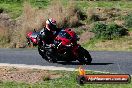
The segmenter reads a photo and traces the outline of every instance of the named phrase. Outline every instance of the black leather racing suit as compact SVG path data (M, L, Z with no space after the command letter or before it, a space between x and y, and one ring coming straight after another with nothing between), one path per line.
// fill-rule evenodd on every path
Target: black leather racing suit
M48 51L47 54L47 55L51 57L47 59L49 59L49 61L56 61L56 58L53 56L56 56L55 50L56 49L52 47L49 45L54 43L54 40L57 35L61 29L56 29L56 31L54 32L50 31L45 28L43 28L40 32L38 44L38 46L41 46L46 49L46 47Z
M41 45L43 44L43 46L53 44L54 42L54 40L58 33L60 32L61 28L56 28L56 31L52 32L53 31L50 31L44 27L40 32L38 44L42 44ZM42 43L42 41L43 41L43 42Z

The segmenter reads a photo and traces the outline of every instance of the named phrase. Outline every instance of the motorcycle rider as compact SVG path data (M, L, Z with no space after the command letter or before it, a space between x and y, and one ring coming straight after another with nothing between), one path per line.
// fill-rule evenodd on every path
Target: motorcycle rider
M40 35L43 40L44 40L45 44L49 44L53 41L56 34L57 29L56 25L56 21L52 18L48 19L46 22L46 26L40 31Z
M55 19L51 18L46 21L46 25L40 32L39 38L38 41L38 45L44 46L44 48L48 47L50 51L50 53L54 54L54 53L52 48L54 39L56 36L58 32L59 34L60 29L58 28L57 28ZM51 61L50 58L49 61ZM45 41L42 41L43 40ZM52 61L53 61L53 60L52 59Z

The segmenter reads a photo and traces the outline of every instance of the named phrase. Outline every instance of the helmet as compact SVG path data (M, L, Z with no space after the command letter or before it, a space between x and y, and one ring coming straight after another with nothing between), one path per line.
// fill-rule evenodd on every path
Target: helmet
M52 18L51 18L47 20L46 23L46 28L51 31L55 31L57 27L56 26L56 21Z

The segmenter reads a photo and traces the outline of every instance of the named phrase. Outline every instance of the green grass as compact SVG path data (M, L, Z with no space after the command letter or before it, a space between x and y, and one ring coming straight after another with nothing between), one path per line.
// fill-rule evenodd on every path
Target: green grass
M78 83L77 85L76 78L78 73L77 72L73 72L59 71L58 72L56 71L58 74L62 74L65 75L61 78L50 80L41 82L41 83L30 84L17 82L4 82L0 81L0 88L130 88L132 87L132 83L128 84L86 84L82 86L81 87ZM87 74L99 74L94 72L89 71L88 70Z
M132 1L126 1L128 2L124 1L98 1L94 2L82 1L78 1L76 2L79 7L85 10L88 8L102 7L105 8L111 8L114 7L112 8L126 9L131 9L132 7Z
M99 51L103 50L104 52L104 50L109 51L132 51L132 36L122 36L124 37L114 39L112 40L108 40L98 39L94 38L89 41L88 41L81 45L83 46L83 47L89 50L99 50Z
M97 44L99 40L100 41L99 39L92 38L92 39L82 44L83 47L89 50L90 48L90 50L94 50L96 42Z
M30 3L31 3L32 6L38 8L43 8L47 7L50 3L49 4L50 0L19 0L21 1L17 0L1 0L0 3L0 9L1 7L4 11L5 12L9 13L10 16L12 16L10 17L14 19L18 17L22 14L24 1L26 1Z
M80 0L75 0L77 1L72 1L72 2L77 4L80 8L85 8L92 7L96 8L94 7L102 7L109 8L113 7L122 8L132 8L132 1L94 1ZM67 4L69 0L63 0L63 3L66 4Z
M10 13L8 14L13 18L15 18L21 15L22 11L22 4L18 3L0 3L0 8L4 9L4 12Z
M49 4L50 6L51 1L54 1L52 0L7 0L9 1L5 0L1 0L0 3L0 8L4 9L4 11L9 13L11 17L15 19L15 18L19 17L22 13L23 9L23 5L24 1L26 1L30 2L33 7L40 8L46 8ZM88 10L86 9L89 8L102 7L109 8L114 7L124 9L131 9L132 7L132 1L126 1L128 2L124 1L110 1L112 2L108 1L110 2L102 1L93 2L89 2L85 0L83 1L74 1L73 3L77 4L78 7L84 10ZM60 0L62 1L64 5L68 5L69 0Z

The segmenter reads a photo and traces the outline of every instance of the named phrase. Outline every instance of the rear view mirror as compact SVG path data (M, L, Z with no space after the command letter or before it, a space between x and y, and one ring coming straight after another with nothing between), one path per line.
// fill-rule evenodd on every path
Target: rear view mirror
M36 32L36 29L34 29L34 32Z

